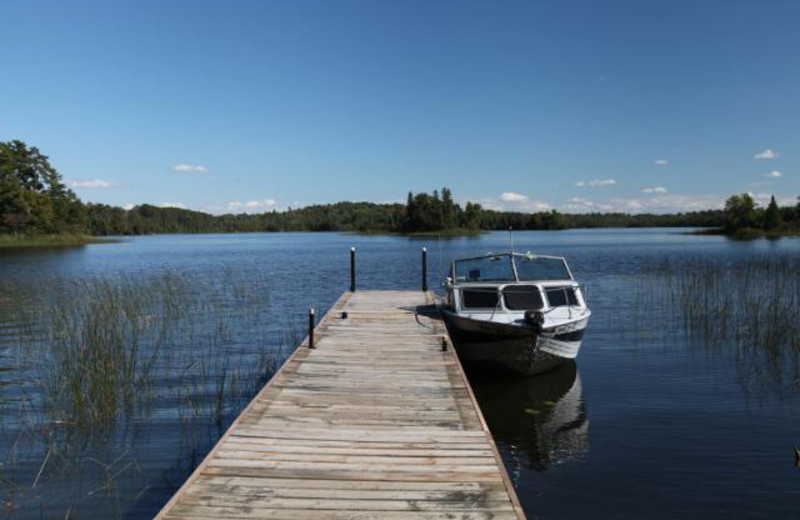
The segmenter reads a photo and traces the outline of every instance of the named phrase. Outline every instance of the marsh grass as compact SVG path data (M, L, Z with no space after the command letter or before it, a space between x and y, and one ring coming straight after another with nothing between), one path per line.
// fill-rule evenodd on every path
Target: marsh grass
M169 271L143 277L134 274L115 278L91 277L78 280L44 279L29 285L0 281L0 324L6 324L0 346L13 353L15 378L0 388L0 412L3 418L0 434L0 491L4 510L12 516L30 514L32 504L45 502L40 489L74 477L84 482L75 503L103 496L111 502L109 515L121 516L121 492L116 480L123 478L144 489L130 426L147 420L155 414L177 425L181 436L175 459L175 481L181 481L220 436L239 411L266 382L300 340L292 322L277 328L270 309L267 281L255 274L244 275L228 270L209 280ZM63 503L64 512L72 505Z
M693 344L701 345L710 354L715 356L731 352L742 381L784 392L800 391L800 259L788 257L760 257L732 261L698 258L666 261L647 270L641 278L637 308L641 312L651 312L657 308L666 309L667 318L678 324Z

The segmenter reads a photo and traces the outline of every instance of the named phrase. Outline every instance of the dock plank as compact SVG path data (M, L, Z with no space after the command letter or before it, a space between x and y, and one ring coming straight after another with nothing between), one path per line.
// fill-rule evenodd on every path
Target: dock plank
M431 293L404 291L362 291L344 294L315 329L315 349L308 349L305 341L235 421L208 456L156 517L177 520L192 518L248 518L358 520L374 519L524 519L524 514L442 323L417 313L418 307L432 304ZM443 340L449 348L441 350ZM339 317L344 310L349 318Z

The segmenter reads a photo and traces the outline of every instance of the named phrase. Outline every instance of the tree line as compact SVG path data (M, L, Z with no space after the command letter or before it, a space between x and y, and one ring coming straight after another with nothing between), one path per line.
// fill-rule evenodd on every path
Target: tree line
M74 193L65 186L59 173L49 162L48 157L44 155L35 147L29 147L21 141L0 142L0 230L10 233L46 233L55 234L67 232L84 232L86 220L86 206L81 203Z
M270 211L258 214L232 214L218 215L178 208L163 208L143 203L129 210L104 204L84 203L63 183L62 177L39 150L20 141L0 142L0 233L39 234L77 233L95 235L138 235L142 234L273 231L329 231L395 233L433 232L455 230L554 230L572 228L613 227L717 227L734 234L746 229L780 230L800 228L800 206L779 208L773 199L768 208L759 208L750 195L737 195L728 199L725 209L672 214L639 214L609 213L563 214L554 210L530 213L491 210L469 201L463 207L454 201L452 193L447 187L428 193L409 193L405 203L381 204L366 202L345 202L315 205L283 211Z
M721 228L727 235L744 237L765 234L769 235L792 234L800 233L800 197L798 197L796 205L779 207L773 195L766 207L760 208L754 198L748 192L732 196L725 202L724 221Z

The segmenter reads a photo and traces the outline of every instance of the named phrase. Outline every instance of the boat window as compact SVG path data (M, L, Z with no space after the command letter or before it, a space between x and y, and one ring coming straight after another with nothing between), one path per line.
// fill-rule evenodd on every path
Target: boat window
M495 308L498 304L498 293L496 287L475 287L477 288L465 289L462 290L462 303L464 308Z
M572 280L571 276L564 260L560 258L548 258L533 256L517 256L515 260L517 271L520 281L553 280Z
M485 282L514 281L514 276L512 267L510 257L506 255L497 256L466 260L460 260L455 262L455 282Z
M579 304L573 288L562 287L560 288L550 288L546 290L548 302L551 307L568 306L578 306Z
M503 289L503 295L505 306L510 310L540 310L543 306L543 302L538 286L525 286L517 285L515 286L508 286Z

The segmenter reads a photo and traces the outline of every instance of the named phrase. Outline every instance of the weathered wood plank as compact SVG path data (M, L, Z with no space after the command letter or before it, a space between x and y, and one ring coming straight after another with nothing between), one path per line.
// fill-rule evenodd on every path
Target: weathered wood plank
M520 518L515 512L505 511L458 511L436 512L408 511L374 511L352 510L338 511L328 510L324 511L304 509L283 510L279 509L256 509L229 507L188 506L180 505L163 517L174 520L185 520L199 518L217 519L221 518L244 519L295 520L301 519L308 520L369 520L373 519L388 520L407 520L412 518L416 520L509 520Z
M424 501L397 499L361 499L271 497L266 494L255 498L251 495L244 496L227 493L210 493L188 492L184 499L184 504L217 507L234 507L268 509L346 510L381 511L468 511L476 510L511 511L512 507L506 496L498 500L487 500L483 494L462 494L462 500L435 501L431 500Z
M442 341L449 341L442 324L416 314L416 307L433 302L430 293L402 291L345 293L315 329L315 350L299 347L272 380L244 410L205 460L159 514L161 519L213 518L336 519L340 520L438 518L470 520L525 518L453 349L441 350ZM349 312L346 320L339 318L341 311Z

